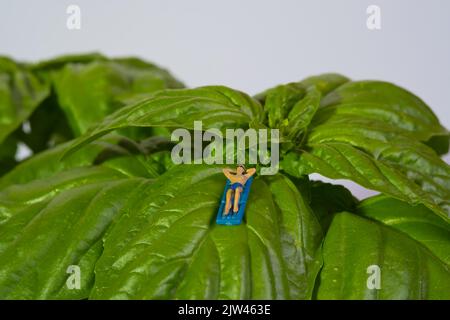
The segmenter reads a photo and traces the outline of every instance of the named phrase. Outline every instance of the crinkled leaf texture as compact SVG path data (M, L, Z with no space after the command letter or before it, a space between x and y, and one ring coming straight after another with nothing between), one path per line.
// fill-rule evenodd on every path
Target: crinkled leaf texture
M412 206L405 202L383 195L378 196L369 198L361 202L357 208L357 213L369 218L380 222L386 225L402 232L420 243L427 248L437 257L450 267L450 225L437 216L430 210L422 205Z
M190 89L162 90L127 106L115 112L78 139L73 145L72 152L89 142L114 130L132 127L161 127L194 129L194 121L202 121L203 130L210 128L224 129L231 128L249 127L250 123L259 123L263 117L262 106L256 100L241 92L222 86L209 86Z
M54 86L60 107L63 109L76 136L86 132L89 127L123 106L122 99L129 99L136 95L149 93L168 88L181 88L182 84L175 79L166 71L152 64L133 58L126 59L98 60L85 64L69 63L61 70L52 74L52 82Z
M168 167L165 162L170 153L167 149L170 145L166 144L165 138L155 136L145 140L138 144L122 136L114 134L110 134L86 146L83 150L63 159L62 158L65 153L69 149L74 141L70 141L39 153L31 158L24 161L11 171L0 178L0 190L9 186L23 184L36 180L51 177L55 174L72 168L85 167L100 163L104 166L113 168L129 176L154 177L165 171L164 168Z
M79 134L86 132L73 142L42 153L24 162L0 180L0 298L113 299L301 299L315 298L384 299L449 299L448 226L450 168L437 156L448 149L448 134L428 107L414 95L392 84L373 81L351 82L343 76L327 74L270 89L254 99L241 92L222 86L169 90L140 95L139 83L147 83L147 73L152 67L135 59L111 60L95 56L67 58L78 62L67 65L64 59L33 67L45 80L63 75L71 80L60 82L61 104ZM225 180L220 166L190 165L168 166L164 164L167 151L157 155L143 152L141 144L132 144L135 154L113 139L96 140L112 131L135 127L180 128L192 129L195 120L203 120L203 128L279 128L282 133L282 172L272 177L257 176L253 182L243 224L234 227L215 225L215 219ZM345 178L388 195L359 202L343 187L308 181L304 176L314 171L331 178ZM100 96L77 95L87 87L70 87L70 82L97 77L93 70L104 70L107 85L98 79ZM72 265L81 266L81 290L67 290L67 268ZM369 288L367 268L374 265L381 269L381 289ZM89 120L79 111L92 101L109 106ZM113 101L130 102L88 130L87 126L114 109ZM122 84L137 94L131 96L122 90ZM121 67L134 69L124 73Z
M129 191L143 181L123 178L120 174L110 169L96 168L78 168L44 181L38 181L25 185L6 189L1 193L0 200L3 221L0 225L0 296L4 299L23 299L70 298L77 299L84 298L89 294L93 280L95 263L102 251L102 235L120 211ZM73 264L81 268L81 290L69 290L66 285L67 269ZM43 185L49 185L54 188L47 188Z
M440 150L444 147L443 140L448 148L448 132L440 125L438 120L425 103L407 91L389 83L374 81L346 82L325 96L308 129L308 133L303 144L295 146L286 155L282 161L282 166L290 175L299 176L316 172L333 179L347 179L352 180L369 189L376 190L397 198L413 203L422 203L436 212L448 221L450 216L450 167L438 155L427 143L435 136L441 139Z
M245 224L235 227L215 225L215 217L224 183L220 167L199 166L176 166L155 180L127 177L115 170L101 166L69 169L46 179L7 187L0 192L0 297L5 298L124 298L140 299L155 298L198 298L225 299L238 298L289 299L310 298L322 261L315 255L322 241L322 230L308 203L301 195L292 181L281 175L269 179L256 178L247 208ZM69 265L79 265L84 276L81 290L67 290L65 283L68 275L66 271Z
M35 64L19 63L5 57L0 57L0 176L11 170L19 161L15 159L17 149L20 144L27 146L33 155L67 141L85 132L88 128L131 101L138 101L156 91L168 88L180 88L184 86L167 71L151 63L135 58L122 58L110 59L102 55L94 53L89 54L62 56ZM150 130L136 128L121 132L120 134L139 139L143 139L153 134Z
M48 150L42 152L29 159L26 160L5 175L0 178L0 190L12 185L19 184L23 184L38 179L49 177L58 172L71 168L86 166L93 164L96 158L104 148L106 148L109 142L103 141L96 141L85 148L84 150L62 161L61 158L67 148L71 143L65 143Z
M323 267L321 271L318 289L316 293L316 298L321 299L450 299L450 267L425 247L401 232L380 223L366 219L350 213L343 212L335 215L325 238L323 248ZM379 282L373 277L379 277Z
M0 143L12 132L19 127L22 123L49 94L49 87L45 84L41 83L36 77L23 66L17 64L8 58L0 57Z
M288 138L294 140L302 134L310 123L319 106L321 97L343 84L349 81L349 79L339 74L321 74L323 75L309 77L299 82L295 82L277 86L267 90L255 96L255 98L263 103L265 114L267 118L267 123L270 128L276 128L280 129L282 134Z

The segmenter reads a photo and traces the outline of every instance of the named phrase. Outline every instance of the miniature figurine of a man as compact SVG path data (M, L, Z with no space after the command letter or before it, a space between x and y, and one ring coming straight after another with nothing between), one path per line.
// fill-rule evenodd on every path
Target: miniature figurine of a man
M239 200L244 187L248 179L256 172L256 168L251 168L247 170L245 169L244 165L238 165L235 172L227 168L223 169L224 174L230 181L231 185L230 189L226 192L226 202L223 214L227 216L230 212L231 206L232 205L231 200L234 192L233 214L239 212Z

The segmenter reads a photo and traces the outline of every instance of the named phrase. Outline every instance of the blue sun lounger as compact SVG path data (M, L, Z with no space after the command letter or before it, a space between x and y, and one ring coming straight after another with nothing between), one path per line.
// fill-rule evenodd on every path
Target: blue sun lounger
M249 194L251 185L253 180L253 176L247 180L245 184L239 200L239 209L237 213L232 212L234 211L232 206L228 215L222 215L226 204L226 192L230 189L231 185L229 180L227 179L226 185L222 196L219 209L217 214L216 223L222 225L237 225L241 224L244 214L248 196ZM233 196L231 200L233 202L234 201Z

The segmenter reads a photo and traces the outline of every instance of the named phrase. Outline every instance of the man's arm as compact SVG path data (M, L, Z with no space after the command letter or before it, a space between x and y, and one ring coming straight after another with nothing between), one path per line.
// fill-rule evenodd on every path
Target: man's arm
M246 173L245 176L248 178L255 174L256 173L256 169L254 168L249 168Z
M225 168L223 170L224 175L229 179L231 178L229 177L233 177L233 173L232 175L233 171L231 169Z

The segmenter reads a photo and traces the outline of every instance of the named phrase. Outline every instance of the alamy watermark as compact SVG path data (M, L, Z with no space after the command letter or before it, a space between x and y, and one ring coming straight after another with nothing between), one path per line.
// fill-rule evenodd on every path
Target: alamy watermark
M366 12L368 16L367 15L366 25L369 30L380 30L381 28L381 9L379 6L375 5L371 5L367 7Z
M367 267L367 274L369 274L369 276L367 279L366 284L367 288L371 290L375 289L380 290L381 288L381 270L379 266L377 265L371 265Z
M260 172L261 175L273 175L277 173L279 169L279 129L248 129L244 131L243 129L225 129L225 137L220 130L215 128L209 129L203 131L203 126L201 121L194 121L194 126L193 137L189 130L181 128L173 131L171 137L171 141L179 141L172 150L171 155L172 161L176 164L200 164L204 163L209 164L258 164L262 166Z
M66 22L66 25L67 29L72 30L77 30L81 29L81 10L79 6L77 5L70 5L66 8L66 12L68 15Z
M69 290L75 290L73 289L79 290L81 287L81 270L79 266L77 265L69 265L67 269L66 268L66 273L69 274L69 275L66 281L66 285Z

